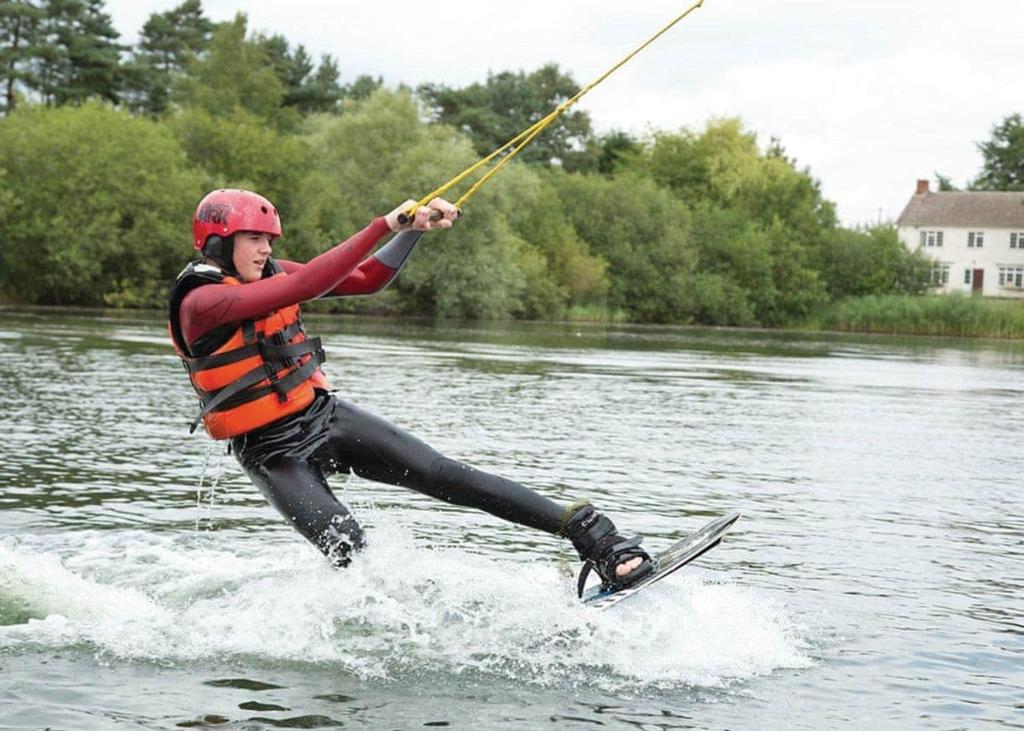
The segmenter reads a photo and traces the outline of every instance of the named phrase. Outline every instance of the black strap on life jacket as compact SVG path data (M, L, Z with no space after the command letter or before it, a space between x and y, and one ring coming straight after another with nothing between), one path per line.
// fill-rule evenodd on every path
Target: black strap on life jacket
M268 336L256 332L253 321L247 321L242 324L245 345L232 351L198 358L184 359L186 369L191 373L225 365L258 355L262 358L262 363L226 386L212 391L200 391L200 412L190 426L190 432L194 432L204 415L211 412L228 410L263 397L271 393L276 393L280 402L284 403L289 392L313 375L326 358L319 337L311 337L297 343L288 343L290 339L304 330L299 319L293 324L278 332ZM299 365L300 358L310 356L306 362ZM265 379L269 385L254 387ZM281 370L287 370L284 376L277 375Z
M304 330L300 320L295 322L273 336L273 341L267 340L262 342L272 344L261 347L261 343L255 336L253 321L248 321L242 324L246 345L227 352L188 359L184 361L187 370L191 373L225 366L258 355L263 355L265 359L283 360L287 358L295 358L295 354L287 352L288 348L294 348L305 343L290 345L275 345L280 342L286 343ZM312 338L305 341L307 343L319 339Z

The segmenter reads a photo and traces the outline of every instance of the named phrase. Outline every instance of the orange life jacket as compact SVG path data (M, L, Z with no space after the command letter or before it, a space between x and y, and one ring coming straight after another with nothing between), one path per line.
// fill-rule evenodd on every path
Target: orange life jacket
M326 378L320 368L325 356L319 338L307 338L302 324L298 305L291 305L271 312L262 318L241 322L225 341L207 355L192 356L183 341L178 320L178 309L185 294L201 284L216 282L236 286L243 284L234 277L226 276L214 267L193 263L180 275L172 293L169 329L175 349L182 360L200 400L201 411L190 427L193 432L201 419L208 434L219 440L241 435L303 410L313 402L315 388L329 388ZM282 270L274 276L286 276Z

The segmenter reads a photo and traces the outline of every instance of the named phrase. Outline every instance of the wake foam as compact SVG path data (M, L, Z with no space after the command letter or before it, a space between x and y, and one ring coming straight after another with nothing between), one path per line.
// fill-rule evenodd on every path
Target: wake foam
M587 685L620 691L625 687L719 686L776 670L809 665L805 643L781 606L760 590L704 580L693 568L611 610L599 611L579 605L569 580L552 561L522 560L419 545L397 511L371 514L370 546L351 568L336 572L296 536L284 532L236 539L210 532L170 537L149 532L107 532L62 536L59 550L40 537L0 540L0 648L7 651L84 646L101 655L138 660L180 662L244 657L249 661L327 664L365 679L395 679L436 674L493 676L545 686Z

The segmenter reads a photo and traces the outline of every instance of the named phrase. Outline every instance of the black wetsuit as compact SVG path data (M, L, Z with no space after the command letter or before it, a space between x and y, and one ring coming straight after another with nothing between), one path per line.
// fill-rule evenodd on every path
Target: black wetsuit
M350 472L367 479L406 487L447 502L482 510L504 519L556 535L563 519L563 507L519 484L468 466L446 457L410 434L383 419L319 390L315 400L306 410L232 440L232 449L243 468L268 500L304 536L339 565L347 564L351 550L364 545L363 531L346 507L335 497L326 480L330 474Z

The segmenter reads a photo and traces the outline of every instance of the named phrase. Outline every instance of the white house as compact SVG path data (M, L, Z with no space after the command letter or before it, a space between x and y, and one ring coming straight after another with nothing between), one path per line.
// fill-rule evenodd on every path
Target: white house
M897 220L898 237L911 252L919 249L934 261L932 280L938 292L962 291L988 296L1024 298L1024 192L930 192L928 180L918 180L916 191Z

